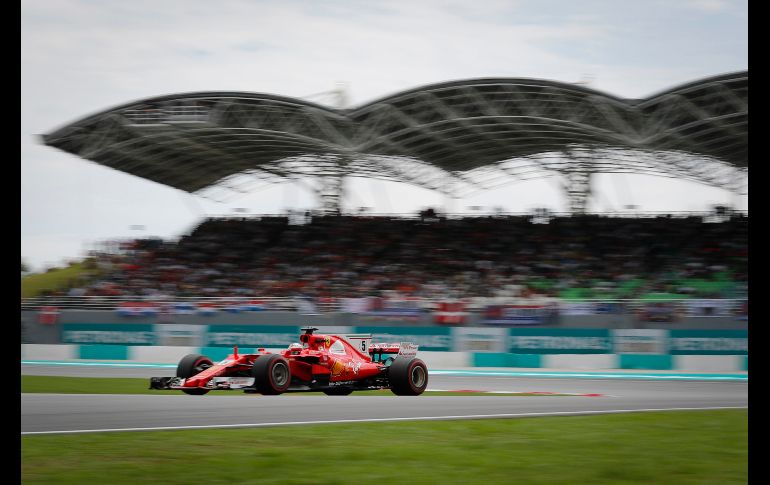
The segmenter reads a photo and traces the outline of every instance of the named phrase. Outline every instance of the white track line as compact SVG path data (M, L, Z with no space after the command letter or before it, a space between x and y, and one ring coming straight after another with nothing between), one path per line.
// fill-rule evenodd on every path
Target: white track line
M105 432L150 431L185 430L202 429L235 428L269 427L280 426L326 424L344 424L374 422L417 421L449 420L456 419L480 419L526 417L562 416L628 413L640 412L679 411L704 410L740 409L747 409L749 406L734 406L730 407L705 407L683 408L637 409L557 412L539 413L496 414L480 415L440 416L381 418L338 420L301 421L262 423L210 425L198 425L188 426L102 429L80 430L42 431L21 432L21 435L40 435L86 433Z

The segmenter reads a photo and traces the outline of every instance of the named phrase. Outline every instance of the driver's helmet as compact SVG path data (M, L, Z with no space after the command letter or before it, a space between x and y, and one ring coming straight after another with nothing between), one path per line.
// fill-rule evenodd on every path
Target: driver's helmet
M292 343L291 345L290 343L289 349L301 349L303 348L302 344L298 343Z

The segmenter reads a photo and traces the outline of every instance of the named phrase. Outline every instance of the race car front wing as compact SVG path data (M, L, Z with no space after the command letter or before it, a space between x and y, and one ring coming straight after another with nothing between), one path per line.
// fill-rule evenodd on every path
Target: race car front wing
M199 388L213 390L231 390L249 388L253 388L254 382L254 378L246 377L214 377L202 387L194 387L184 386L186 379L181 377L150 377L150 389L161 390L179 390Z

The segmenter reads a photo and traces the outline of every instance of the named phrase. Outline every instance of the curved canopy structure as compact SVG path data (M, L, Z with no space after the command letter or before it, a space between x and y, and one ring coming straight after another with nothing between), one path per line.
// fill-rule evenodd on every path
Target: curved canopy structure
M294 98L243 92L206 92L169 95L132 102L82 119L43 136L44 143L103 165L189 192L209 194L216 189L248 191L253 181L269 183L308 176L320 177L332 200L339 195L341 176L370 177L405 182L458 194L514 181L561 174L574 210L581 210L590 191L589 178L592 173L640 173L688 179L738 192L747 184L748 71L706 78L639 100L623 99L579 85L533 79L496 78L455 81L429 85L388 96L353 109L335 109Z

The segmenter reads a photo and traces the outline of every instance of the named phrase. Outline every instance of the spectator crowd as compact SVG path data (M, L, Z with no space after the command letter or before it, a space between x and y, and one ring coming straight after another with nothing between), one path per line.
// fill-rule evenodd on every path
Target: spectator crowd
M124 244L120 251L93 252L89 261L100 269L100 277L69 291L78 295L174 297L264 297L355 298L396 293L412 297L437 298L493 297L503 294L519 297L538 296L569 298L637 298L657 294L704 298L744 298L747 290L748 217L735 215L721 222L704 222L702 217L617 218L593 215L554 218L542 225L525 216L498 216L452 219L426 214L416 219L354 216L323 216L298 224L285 217L208 219L177 242L141 238Z

